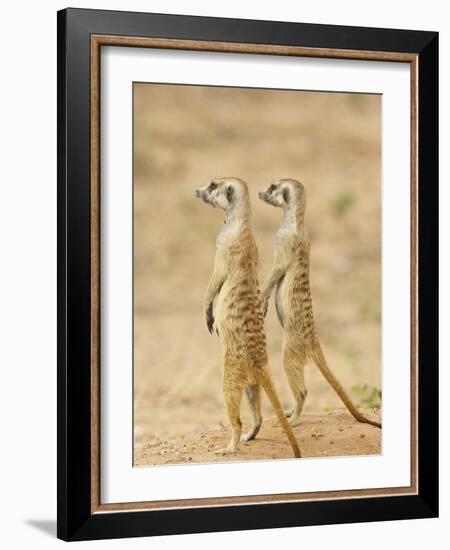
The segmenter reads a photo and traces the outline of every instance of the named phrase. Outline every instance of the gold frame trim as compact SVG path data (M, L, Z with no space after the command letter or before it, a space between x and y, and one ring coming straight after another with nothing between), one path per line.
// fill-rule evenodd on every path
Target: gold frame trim
M240 505L333 499L413 495L418 493L418 303L418 55L406 53L332 49L222 42L132 37L108 35L91 35L91 64L90 68L91 84L90 92L91 118L91 158L90 163L91 195L91 513L97 513L144 510ZM411 415L411 485L407 487L297 493L155 501L102 504L100 498L100 204L100 46L144 47L183 50L329 58L400 62L410 64L411 100L410 110L411 140L411 212L410 216L411 230Z

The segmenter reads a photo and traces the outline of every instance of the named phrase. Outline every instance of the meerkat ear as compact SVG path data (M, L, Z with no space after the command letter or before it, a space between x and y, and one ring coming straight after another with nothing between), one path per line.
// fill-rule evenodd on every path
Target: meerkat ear
M284 188L282 194L283 198L286 203L289 201L289 190L286 186L286 188Z
M226 197L229 203L232 199L234 195L234 190L232 186L231 185L227 187L226 193Z

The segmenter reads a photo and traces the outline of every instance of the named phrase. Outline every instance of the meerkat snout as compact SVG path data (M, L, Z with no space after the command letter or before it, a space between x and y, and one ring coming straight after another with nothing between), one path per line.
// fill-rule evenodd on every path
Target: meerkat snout
M202 187L195 190L196 197L201 199L204 203L212 205L213 207L217 207L214 200L214 192L217 188L217 184L212 180L207 186Z

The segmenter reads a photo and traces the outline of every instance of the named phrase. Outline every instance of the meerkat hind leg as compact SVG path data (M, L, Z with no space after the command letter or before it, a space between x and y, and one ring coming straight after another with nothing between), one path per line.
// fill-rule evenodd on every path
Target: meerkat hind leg
M262 423L261 406L260 390L260 386L256 384L245 385L245 391L252 414L253 418L252 420L252 424L248 432L241 437L241 441L250 441L254 439L259 432Z
M223 389L228 418L230 423L232 432L230 440L226 448L217 450L216 454L222 455L233 454L237 451L238 445L240 441L242 427L242 423L240 417L240 406L244 385L232 380L232 376L225 374L224 377L224 385Z
M285 343L283 350L283 365L288 381L290 387L295 400L295 404L291 411L286 414L292 427L299 424L299 418L301 415L307 395L307 390L304 378L304 369L307 359L307 357L305 353L295 348L293 345Z

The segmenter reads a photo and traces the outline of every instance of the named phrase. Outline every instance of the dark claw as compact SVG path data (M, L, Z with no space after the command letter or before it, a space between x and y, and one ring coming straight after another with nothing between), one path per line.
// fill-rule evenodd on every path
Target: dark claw
M211 304L207 307L206 312L206 322L208 330L212 335L213 333L214 317L213 315L212 304Z

